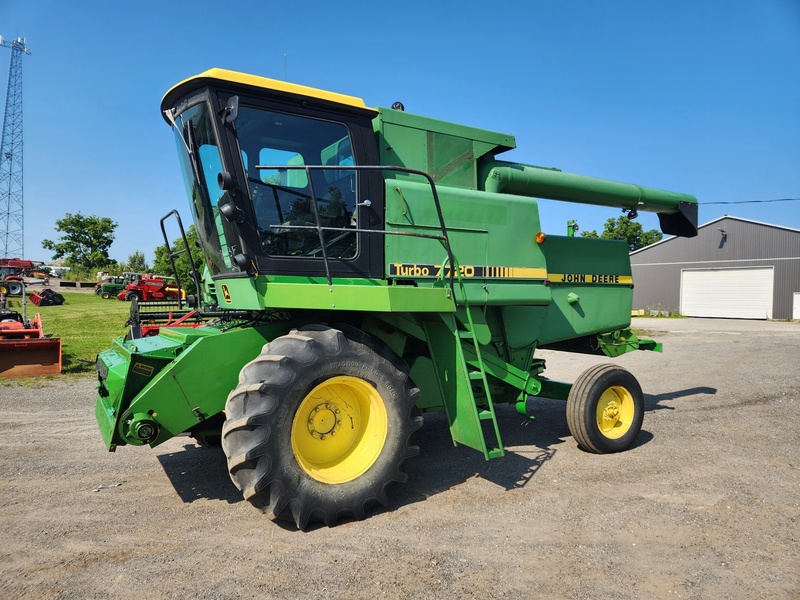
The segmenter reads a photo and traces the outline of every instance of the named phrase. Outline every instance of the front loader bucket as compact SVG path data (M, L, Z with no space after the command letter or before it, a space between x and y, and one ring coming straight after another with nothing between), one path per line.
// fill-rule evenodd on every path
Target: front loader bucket
M45 337L41 320L41 315L37 313L32 321L25 320L24 315L11 311L6 311L2 314L3 318L0 322L0 377L7 378L60 374L62 369L61 352L61 339Z
M61 338L31 338L29 339L0 339L0 378L25 377L56 374L61 373L62 366L61 357Z

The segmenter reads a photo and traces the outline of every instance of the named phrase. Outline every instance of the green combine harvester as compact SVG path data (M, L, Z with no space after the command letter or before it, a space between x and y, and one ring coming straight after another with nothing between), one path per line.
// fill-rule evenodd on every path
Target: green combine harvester
M98 356L97 422L110 451L122 445L158 445L180 433L223 446L232 480L250 503L302 529L319 520L330 526L342 519L362 519L373 505L387 504L389 484L406 481L405 462L419 451L409 440L428 411L445 411L453 442L476 449L489 459L505 455L494 406L508 402L524 412L529 396L565 399L567 424L577 443L588 452L607 453L628 449L640 432L644 410L642 389L632 374L611 364L597 364L571 384L547 380L537 349L544 348L612 357L634 350L661 350L655 341L639 339L629 330L633 285L627 245L623 242L546 234L540 226L536 197L655 213L665 234L696 236L697 200L691 196L497 160L498 154L515 147L515 137L405 113L401 104L373 110L358 98L215 68L178 84L163 97L161 111L174 133L193 218L203 254L203 273L196 273L187 302L206 322L165 326L143 337L138 326ZM166 243L165 222L181 221L175 210L161 220Z

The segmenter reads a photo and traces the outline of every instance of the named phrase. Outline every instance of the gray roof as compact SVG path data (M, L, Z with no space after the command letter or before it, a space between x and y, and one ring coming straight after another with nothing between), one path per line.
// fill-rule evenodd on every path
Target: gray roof
M753 224L792 232L796 233L800 233L800 229L791 228L785 226L767 223L728 215L724 215L706 223L698 227L698 230L702 229L719 222L723 220L734 220L740 222ZM676 236L671 236L655 243L636 250L630 253L632 255L651 249L655 247L669 242L679 238Z

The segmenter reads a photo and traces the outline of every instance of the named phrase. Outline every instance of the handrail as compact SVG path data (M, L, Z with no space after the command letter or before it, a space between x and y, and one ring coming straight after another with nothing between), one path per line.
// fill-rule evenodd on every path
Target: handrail
M310 198L312 203L316 225L275 225L285 229L312 230L317 231L320 241L328 284L332 286L332 281L323 232L328 231L336 231L386 235L404 235L441 240L445 247L449 263L454 264L452 251L435 183L430 175L424 171L398 166L370 165L254 165L255 170L305 170L311 193ZM393 171L417 175L426 179L430 185L442 235L440 236L408 232L400 232L352 228L343 228L325 227L320 224L319 214L311 170L362 171ZM449 284L452 296L455 300L454 279L454 274L451 268Z
M195 285L197 306L199 307L201 295L200 290L199 275L194 265L189 244L182 223L180 216L177 210L174 209L160 219L160 224L163 238L178 289L178 303L181 308L186 300L181 297L181 285L178 271L175 264L174 258L185 253L187 254L190 267L190 273ZM165 228L165 221L174 215L177 221L181 237L183 244L183 248L172 252Z

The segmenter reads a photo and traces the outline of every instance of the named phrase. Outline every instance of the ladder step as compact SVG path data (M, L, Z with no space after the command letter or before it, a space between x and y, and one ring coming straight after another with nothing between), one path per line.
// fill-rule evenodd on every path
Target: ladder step
M504 450L499 448L495 448L495 449L488 450L488 456L490 459L495 458L497 458L505 456L505 454Z
M474 339L475 337L473 332L472 331L464 330L458 330L457 332L459 337L463 339Z
M483 378L483 374L479 371L470 371L468 375L470 380L482 380Z
M482 410L478 413L480 421L481 420L492 420L495 418L494 417L491 411L487 410Z

